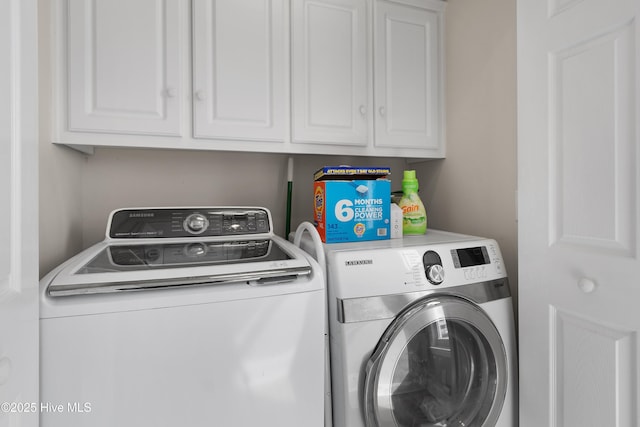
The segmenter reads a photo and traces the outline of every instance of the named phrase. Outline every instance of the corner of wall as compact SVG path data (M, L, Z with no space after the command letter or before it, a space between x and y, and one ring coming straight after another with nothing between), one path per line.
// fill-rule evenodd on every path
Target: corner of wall
M82 169L84 157L70 149L52 144L51 139L52 125L52 97L51 26L52 1L48 0L38 0L38 22L39 122L39 241L40 277L81 249L81 201Z

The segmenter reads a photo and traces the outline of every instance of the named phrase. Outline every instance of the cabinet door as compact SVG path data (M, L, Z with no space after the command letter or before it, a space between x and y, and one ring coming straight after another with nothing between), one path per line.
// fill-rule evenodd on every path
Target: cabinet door
M367 42L367 8L365 0L297 0L292 3L292 98L293 142L316 142L361 145L367 145L368 103Z
M375 61L374 69L375 77L375 145L381 147L438 149L441 143L443 122L441 69L442 65L442 12L382 1L377 1L374 41Z
M67 88L68 130L159 135L180 135L180 100L182 93L179 74L180 2L169 0L68 0L66 13L67 31L65 43L67 51Z
M193 4L194 35L193 40L194 116L194 136L232 139L283 140L285 127L286 68L288 19L284 0L195 0Z

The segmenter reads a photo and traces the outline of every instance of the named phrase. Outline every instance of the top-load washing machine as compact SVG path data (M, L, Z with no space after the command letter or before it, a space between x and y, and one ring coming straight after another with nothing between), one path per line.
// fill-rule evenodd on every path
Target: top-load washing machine
M498 244L493 240L433 230L423 235L383 241L323 245L328 278L328 294L331 385L334 426L347 427L367 426L512 427L517 426L517 365L513 309L504 264ZM316 255L316 247L307 236L302 236L301 247Z
M122 209L111 213L106 238L54 270L41 281L41 385L40 396L43 403L40 420L43 427L186 426L267 426L278 427L323 426L324 411L324 363L325 297L323 273L311 256L273 233L270 211L260 207L203 207L197 208Z

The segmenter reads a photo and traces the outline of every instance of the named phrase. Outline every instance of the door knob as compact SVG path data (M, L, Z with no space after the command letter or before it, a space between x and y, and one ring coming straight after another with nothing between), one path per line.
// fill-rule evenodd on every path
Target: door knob
M596 289L597 285L595 281L591 279L582 277L584 278L580 278L578 282L578 286L581 291L585 293L591 293Z

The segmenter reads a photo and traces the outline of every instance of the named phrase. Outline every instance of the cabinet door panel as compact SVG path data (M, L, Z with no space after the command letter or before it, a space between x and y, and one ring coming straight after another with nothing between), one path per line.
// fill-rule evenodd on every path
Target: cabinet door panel
M164 0L69 0L67 12L67 35L66 40L68 76L67 84L68 102L68 130L79 131L173 135L180 135L180 107L181 87L179 75L179 53L180 23L179 2Z
M194 4L194 116L194 137L243 138L265 140L284 140L286 61L286 9L282 0L216 0L212 1L196 0Z
M403 148L438 148L441 142L442 93L441 82L441 16L440 12L422 9L379 1L376 7L375 54L376 146Z
M318 142L363 145L367 144L367 83L367 36L366 27L367 11L365 1L358 0L352 1L307 0L293 2L292 8L293 36L292 53L293 81L293 142Z

